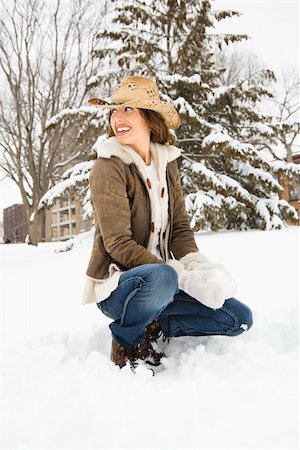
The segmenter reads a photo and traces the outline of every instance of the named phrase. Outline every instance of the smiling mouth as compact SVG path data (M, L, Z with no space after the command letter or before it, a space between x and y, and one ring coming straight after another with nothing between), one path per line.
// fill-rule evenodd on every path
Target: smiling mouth
M117 135L120 136L126 135L126 134L130 132L131 128L132 127L119 127L117 128L116 129Z

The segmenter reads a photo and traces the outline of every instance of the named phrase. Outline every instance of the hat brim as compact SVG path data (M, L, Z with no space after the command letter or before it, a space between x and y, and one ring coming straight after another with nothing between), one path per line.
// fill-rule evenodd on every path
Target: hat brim
M105 100L97 98L93 98L88 100L88 104L101 108L109 109L113 109L117 106L130 106L142 109L146 109L154 111L160 113L165 120L168 127L172 129L175 129L179 127L181 123L181 120L179 115L175 108L170 104L166 102L159 100L141 100L137 99L132 101L124 102L110 102L110 103Z

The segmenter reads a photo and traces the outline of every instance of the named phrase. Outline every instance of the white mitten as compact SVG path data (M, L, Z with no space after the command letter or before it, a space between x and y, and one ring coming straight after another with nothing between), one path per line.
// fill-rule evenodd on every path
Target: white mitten
M232 297L236 289L236 283L230 275L221 264L208 263L198 264L200 263L194 265L192 270L188 271L185 270L181 280L181 284L179 287L191 296L199 301L206 306L213 309L217 309L222 307L226 299Z
M182 281L183 276L185 271L184 269L184 265L179 261L175 259L171 259L166 263L170 266L177 272L178 278L178 285L180 285Z
M193 264L198 263L202 263L209 262L208 258L203 254L199 252L193 252L186 254L184 257L180 258L179 262L183 264L185 269L190 270L192 270L190 268Z

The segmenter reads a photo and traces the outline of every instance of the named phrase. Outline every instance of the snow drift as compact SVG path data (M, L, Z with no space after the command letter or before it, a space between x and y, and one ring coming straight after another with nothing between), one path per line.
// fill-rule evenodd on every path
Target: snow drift
M168 354L154 377L148 368L140 366L134 375L128 367L121 370L109 361L110 341L109 320L101 314L96 305L81 306L81 293L92 242L91 235L81 236L79 245L73 245L72 251L62 252L62 244L42 244L37 247L22 245L2 245L0 249L2 270L1 329L2 352L1 357L1 448L8 450L115 450L119 449L138 450L255 450L296 449L298 428L298 313L299 229L291 228L285 230L265 232L254 231L196 234L199 249L213 261L225 264L238 282L238 291L236 297L248 304L254 312L254 327L247 333L237 338L217 337L183 337L157 343Z

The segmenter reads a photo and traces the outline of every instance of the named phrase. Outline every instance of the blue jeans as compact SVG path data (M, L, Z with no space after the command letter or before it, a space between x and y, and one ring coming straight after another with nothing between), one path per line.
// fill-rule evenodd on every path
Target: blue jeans
M144 341L144 329L154 318L159 318L164 337L188 336L201 336L216 335L237 336L252 327L252 314L250 309L235 298L227 299L222 308L214 310L205 306L178 288L178 280L176 271L166 264L144 264L128 270L121 275L118 286L107 299L96 304L105 315L114 320L110 325L113 338L122 346L135 345Z

